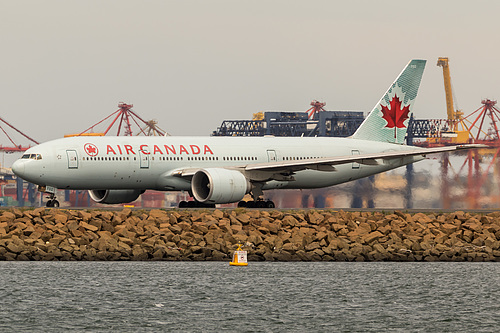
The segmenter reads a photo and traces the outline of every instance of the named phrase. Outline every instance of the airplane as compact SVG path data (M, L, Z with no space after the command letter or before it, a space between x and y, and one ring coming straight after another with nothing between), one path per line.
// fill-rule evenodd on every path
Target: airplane
M194 201L181 201L178 207L213 207L217 204L238 203L238 207L275 208L273 201L263 199L264 191L272 189L309 189L326 187L369 176L422 160L429 154L475 148L481 146L473 144L431 148L419 148L403 144L423 73L426 61L417 59L410 61L351 137L192 137L188 136L120 137L72 137L53 140L28 149L22 157L13 163L12 169L15 174L27 181L38 185L39 191L48 193L47 207L58 207L59 203L55 196L56 189L88 190L91 198L98 203L117 204L133 202L147 190L172 191L188 191ZM242 201L248 193L254 200Z

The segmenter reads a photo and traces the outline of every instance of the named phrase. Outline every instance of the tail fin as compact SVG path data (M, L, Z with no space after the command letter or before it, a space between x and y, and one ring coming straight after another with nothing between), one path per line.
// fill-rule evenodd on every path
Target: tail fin
M351 138L375 141L388 142L402 144L404 141L409 120L410 119L420 83L425 66L426 60L411 60L388 90L353 135Z

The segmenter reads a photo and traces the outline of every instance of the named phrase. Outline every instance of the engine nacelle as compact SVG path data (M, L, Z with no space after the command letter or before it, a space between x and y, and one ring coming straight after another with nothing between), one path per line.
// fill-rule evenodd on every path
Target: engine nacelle
M241 172L234 170L229 170L221 168L208 168L197 171L192 178L191 186L193 194L196 200L200 202L214 204L231 203L240 201L251 190L251 184Z
M89 194L92 199L98 203L109 204L115 204L128 203L136 200L144 191L140 190L88 190Z

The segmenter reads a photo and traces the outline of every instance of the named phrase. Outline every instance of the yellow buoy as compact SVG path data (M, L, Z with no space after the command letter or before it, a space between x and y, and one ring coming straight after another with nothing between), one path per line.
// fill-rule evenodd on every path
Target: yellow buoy
M242 250L241 248L241 244L238 244L238 247L236 251L234 252L232 261L230 263L231 266L246 266L248 265L247 260L247 251Z

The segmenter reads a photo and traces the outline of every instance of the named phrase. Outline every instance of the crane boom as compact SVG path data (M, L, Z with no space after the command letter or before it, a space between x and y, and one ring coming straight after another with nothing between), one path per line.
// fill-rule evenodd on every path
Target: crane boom
M449 66L447 57L439 57L438 59L437 66L441 66L443 69L443 73L445 90L446 96L447 114L449 120L455 120L455 113L453 100L453 96L451 82L451 78Z

